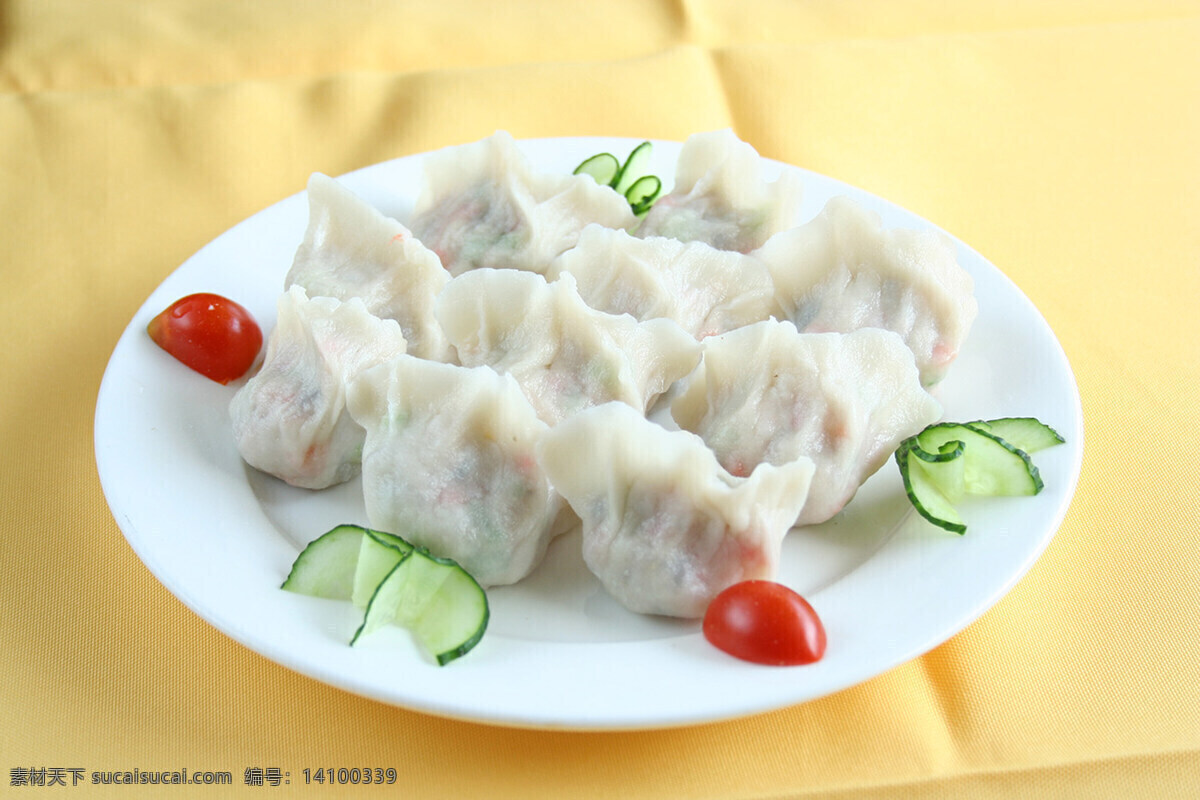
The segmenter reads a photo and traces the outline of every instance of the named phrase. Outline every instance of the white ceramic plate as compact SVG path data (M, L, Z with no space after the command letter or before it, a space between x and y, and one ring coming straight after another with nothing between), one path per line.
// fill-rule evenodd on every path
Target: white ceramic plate
M209 290L241 301L269 332L283 280L307 224L307 202L302 192L267 209L226 232L187 261L148 298L116 346L99 392L94 443L102 485L115 517L133 549L164 585L205 620L258 653L313 678L380 701L445 716L516 726L579 729L619 729L675 726L737 717L795 704L857 684L930 650L969 624L1002 597L1037 559L1063 519L1080 471L1083 432L1079 397L1068 362L1051 329L1020 290L978 254L958 242L960 261L975 279L980 313L966 345L939 392L949 420L1034 415L1062 432L1068 444L1035 454L1047 488L1034 498L978 500L962 508L970 529L964 538L933 528L911 512L892 461L871 478L846 510L827 524L790 533L785 543L780 579L807 596L825 622L829 644L823 661L800 668L769 668L736 661L706 644L696 623L639 617L617 606L582 565L577 534L555 540L544 564L521 585L491 590L492 619L488 633L474 652L444 668L433 664L402 629L384 630L352 649L346 643L360 621L349 604L300 596L277 589L303 545L337 522L366 523L358 481L322 493L294 489L244 466L228 431L227 405L237 386L221 387L182 366L150 342L144 327L157 312L184 294ZM422 157L414 155L344 175L342 182L384 211L404 219L415 197ZM584 157L605 150L624 157L637 140L583 138L524 141L520 144L540 168L568 172ZM932 228L931 224L878 198L822 176L798 170L806 184L805 219L815 214L829 197L843 193L878 211L888 226ZM655 142L653 170L669 187L679 143ZM796 168L767 161L770 171Z

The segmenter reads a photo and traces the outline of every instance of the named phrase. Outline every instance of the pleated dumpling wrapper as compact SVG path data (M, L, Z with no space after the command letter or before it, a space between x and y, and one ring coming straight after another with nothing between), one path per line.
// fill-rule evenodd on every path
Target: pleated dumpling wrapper
M308 297L300 286L294 286L279 298L276 324L269 335L262 367L234 396L230 405L233 432L240 454L247 463L290 484L308 489L322 489L348 480L358 474L364 431L345 411L346 387L361 371L405 352L407 345L397 322L372 316L358 298L344 302L330 297Z
M978 311L972 277L958 264L952 240L935 230L885 229L878 215L845 197L834 197L813 221L772 237L755 255L767 263L775 282L779 304L788 318L803 332L846 332L870 326L897 332L913 352L924 385L930 386L942 380L967 336Z
M620 403L609 403L580 412L548 431L539 450L539 458L551 481L582 521L583 556L586 564L613 597L633 612L691 618L701 617L711 600L722 590L742 580L775 578L778 567L782 541L805 500L814 469L812 462L801 458L779 468L765 463L747 477L736 477L724 470L700 438L685 431L670 431Z
M795 523L812 525L829 519L850 501L861 484L887 461L901 441L942 417L941 405L922 388L912 354L897 334L879 329L864 329L847 334L800 334L790 322L769 320L705 340L701 365L686 379L671 405L671 415L680 427L698 434L716 455L721 464L733 474L746 475L763 463L783 465L797 458L811 459L816 468L807 500Z
M672 191L657 200L635 230L638 237L661 236L686 241L700 241L719 249L747 253L761 246L770 236L795 224L802 197L802 184L793 172L785 171L774 181L764 180L762 159L752 145L740 139L729 129L694 134L685 141L678 158Z
M432 313L433 299L450 278L436 255L417 240L401 223L381 213L334 179L315 172L308 181L309 223L285 280L285 288L300 285L310 297L327 296L345 300L359 297L372 315L398 321L411 355L436 360L446 360L452 351Z
M556 256L574 245L582 228L593 222L609 227L629 227L637 221L625 198L588 176L565 173L543 173L535 171L510 134L500 131L483 140L440 150L427 157L422 185L411 219L412 230L424 244L434 250L452 276L481 267L522 269L542 273Z
M716 249L702 242L686 242L664 237L637 238L624 231L592 225L585 228L576 246L557 258L546 275L551 281L566 271L576 278L580 295L592 307L611 314L629 314L642 321L657 318L669 318L697 339L731 330L779 314L775 301L773 281L764 263L748 255Z
M614 400L624 402L644 413L659 395L694 368L699 360L700 344L671 320L657 319L641 322L628 315L610 315L591 308L580 298L573 275L565 274L550 284L541 275L513 270L478 269L451 280L437 300L435 313L464 366L488 366L514 377L543 419L551 425L582 409Z
M363 373L350 388L347 405L355 420L367 430L362 456L363 485L367 516L372 527L392 532L438 555L454 559L483 586L511 584L528 575L542 559L563 505L535 457L535 447L548 428L537 416L513 379L485 367L471 368L401 356Z

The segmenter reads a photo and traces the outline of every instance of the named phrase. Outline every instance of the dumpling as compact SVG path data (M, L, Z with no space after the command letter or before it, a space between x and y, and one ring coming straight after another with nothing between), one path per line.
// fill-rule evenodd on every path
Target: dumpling
M620 403L609 403L581 412L548 431L537 452L552 483L583 521L583 557L588 567L617 600L634 612L692 618L700 617L716 593L741 580L774 578L777 570L782 540L804 503L813 471L813 463L801 458L779 468L765 463L746 478L729 475L699 438L685 431L669 431Z
M802 188L794 173L785 172L774 182L763 181L761 157L751 145L741 140L729 129L694 134L686 140L679 154L672 191L657 200L635 231L638 237L661 236L687 241L701 241L719 249L748 253L762 245L771 235L794 225L802 197Z
M671 319L696 338L714 335L779 314L774 297L774 285L767 267L759 260L740 253L718 250L702 242L686 242L662 237L636 238L624 231L592 225L584 229L576 246L557 258L546 275L552 279L566 271L576 278L581 297L592 307L611 314L627 313L642 321L661 317Z
M427 158L423 185L415 206L410 226L421 241L435 251L452 276L481 267L522 269L542 273L554 257L573 246L585 224L593 222L609 227L629 227L636 220L625 198L586 175L536 173L508 133L501 131L484 140L439 151Z
M451 351L432 314L432 300L450 278L435 254L416 240L411 232L397 221L387 217L333 179L318 173L311 175L307 190L310 212L309 225L285 281L285 287L301 285L310 297L327 296L345 300L359 297L374 316L398 321L412 355L443 361Z
M351 386L347 405L355 420L366 429L362 468L367 517L373 527L394 532L438 555L453 558L484 586L514 583L531 572L543 557L562 504L535 457L535 446L548 428L538 417L512 378L485 368L470 368L401 356L363 373Z
M792 323L769 320L705 340L701 365L686 380L671 405L672 417L681 428L697 433L714 452L724 468L736 475L750 474L760 463L785 464L797 458L812 458L816 469L807 501L796 522L809 525L831 518L852 498L860 485L888 459L900 442L941 417L941 405L921 387L913 356L897 334L879 329L864 329L847 334L800 334Z
M812 222L774 236L755 255L767 263L777 288L777 298L785 314L803 332L847 332L868 326L897 332L914 354L923 385L930 386L941 380L956 357L978 312L972 277L957 263L953 242L935 231L884 229L879 216L844 197L831 199Z
M464 366L486 366L513 375L543 420L552 425L584 408L614 400L623 402L644 413L659 395L694 368L699 361L700 343L668 319L639 322L629 315L609 315L589 307L578 294L574 278L569 273L550 284L540 275L514 270L479 269L452 279L438 298L434 312Z
M279 299L277 321L268 339L263 366L233 397L230 408L234 436L242 458L252 466L300 488L322 489L348 480L358 474L364 431L345 411L345 389L360 371L405 352L407 345L397 322L372 316L359 299L342 302L330 297L308 298L302 288L295 285Z

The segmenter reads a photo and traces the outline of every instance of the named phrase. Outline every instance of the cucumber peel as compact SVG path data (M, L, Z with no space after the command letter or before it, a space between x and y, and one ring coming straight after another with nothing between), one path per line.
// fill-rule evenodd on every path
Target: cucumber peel
M469 652L483 637L490 615L486 593L474 578L452 559L439 557L393 534L354 525L339 525L314 540L300 553L281 589L328 599L348 600L364 610L363 620L349 642L354 646L361 637L389 623L407 628L441 666Z
M1029 450L1039 450L1065 441L1056 431L1033 418L1003 418L962 423L935 423L902 442L894 456L900 471L906 495L919 514L934 525L959 534L966 533L966 524L954 505L966 496L1029 496L1038 494L1044 486L1039 472L1029 455Z

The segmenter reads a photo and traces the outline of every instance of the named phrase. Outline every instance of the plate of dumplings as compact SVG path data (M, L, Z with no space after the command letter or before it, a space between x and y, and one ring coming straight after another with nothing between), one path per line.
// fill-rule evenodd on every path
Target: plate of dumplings
M350 692L423 713L507 726L581 730L664 728L725 720L780 709L849 688L920 656L962 630L1003 597L1037 560L1066 515L1081 466L1083 427L1078 391L1063 349L1035 306L1000 270L955 237L896 205L831 178L762 157L731 130L700 132L683 142L653 141L643 169L661 179L664 193L638 215L624 196L574 168L595 153L629 154L641 140L592 137L517 140L505 132L333 177L313 173L305 189L231 228L184 263L147 299L115 347L102 384L95 417L96 459L107 501L131 546L157 578L206 622L281 665ZM299 552L324 532L346 522L393 533L461 564L488 592L488 631L469 655L439 667L402 628L386 628L349 646L363 611L351 605L279 590ZM930 525L913 510L892 457L900 443L934 422L1034 416L1061 432L1067 444L1038 454L1044 490L1029 498L980 498L962 506L970 528L960 536ZM802 667L765 667L732 658L708 644L699 628L706 606L721 589L750 578L776 580L803 594L824 622L829 644L822 660ZM267 340L249 375L224 387L190 371L153 345L145 326L162 308L193 291L223 294L251 310Z

